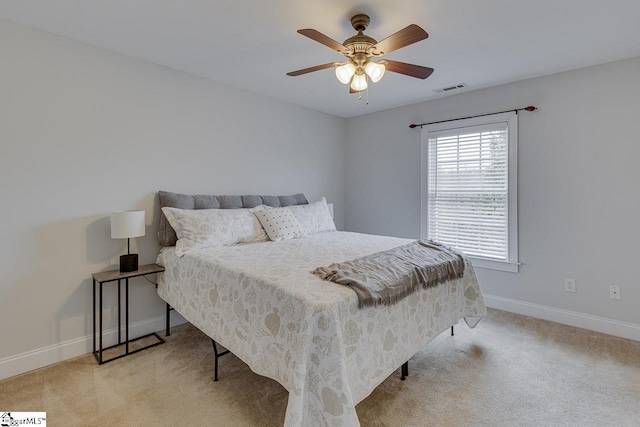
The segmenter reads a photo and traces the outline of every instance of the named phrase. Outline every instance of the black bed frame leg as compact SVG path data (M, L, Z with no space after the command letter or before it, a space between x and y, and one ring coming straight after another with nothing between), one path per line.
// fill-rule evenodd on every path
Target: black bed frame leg
M166 304L166 334L165 334L167 337L170 336L170 311L172 310L171 306L167 303Z
M218 382L218 359L223 356L231 352L228 350L223 351L225 352L218 353L217 346L215 340L211 339L212 344L214 351L214 382Z
M406 376L407 378L409 374L408 367L408 361L401 366L401 379L402 381L406 380ZM454 336L454 325L452 325L451 328L451 336ZM217 370L217 366L216 364L216 368Z

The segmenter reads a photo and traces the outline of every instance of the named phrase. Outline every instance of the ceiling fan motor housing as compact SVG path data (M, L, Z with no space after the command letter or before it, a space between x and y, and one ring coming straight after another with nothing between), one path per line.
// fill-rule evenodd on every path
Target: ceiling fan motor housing
M381 56L373 52L374 48L378 41L362 33L366 29L370 22L370 18L364 14L359 14L352 17L351 21L353 28L357 30L358 34L351 37L344 41L343 45L347 48L348 52L345 55L351 58L357 63L357 58L358 54L364 54L368 58L375 56Z

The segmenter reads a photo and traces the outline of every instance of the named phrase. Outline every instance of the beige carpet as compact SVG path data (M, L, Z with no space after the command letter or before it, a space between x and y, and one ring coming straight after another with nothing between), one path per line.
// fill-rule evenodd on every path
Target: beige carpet
M362 426L640 426L640 343L491 309L489 315L473 331L461 322L454 337L445 332L411 359L408 380L400 382L398 370L356 407ZM175 328L165 344L101 366L89 354L0 382L0 411L46 411L49 426L282 426L288 394L278 383L255 374L235 356L226 356L220 360L220 382L212 382L213 360L210 340L190 324Z

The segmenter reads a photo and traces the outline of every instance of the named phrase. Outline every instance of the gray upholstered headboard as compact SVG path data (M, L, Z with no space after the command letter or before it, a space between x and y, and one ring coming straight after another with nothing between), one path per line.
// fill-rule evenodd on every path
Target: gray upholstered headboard
M160 207L173 207L181 209L227 209L250 208L264 204L269 206L276 207L305 204L309 203L303 193L287 196L263 196L255 195L229 196L189 195L163 191L158 191ZM160 246L175 246L177 239L176 233L167 220L161 210L158 235Z

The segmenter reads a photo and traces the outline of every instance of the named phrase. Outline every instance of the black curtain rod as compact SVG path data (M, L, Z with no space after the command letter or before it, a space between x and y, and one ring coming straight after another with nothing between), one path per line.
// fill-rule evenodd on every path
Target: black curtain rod
M412 124L408 126L411 128L421 127L423 126L442 123L454 121L474 118L505 113L509 112L528 111L530 112L538 109L534 106L527 106L527 107L491 113L477 115L466 117L446 120L417 124Z

